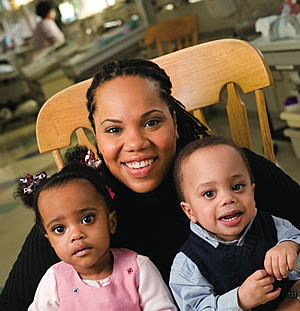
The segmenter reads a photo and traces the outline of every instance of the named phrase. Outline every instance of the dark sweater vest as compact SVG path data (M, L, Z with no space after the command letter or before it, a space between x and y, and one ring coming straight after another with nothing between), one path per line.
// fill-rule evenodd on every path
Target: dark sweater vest
M271 248L277 244L277 234L275 225L271 214L258 211L257 215L250 229L242 246L227 245L220 243L216 248L192 232L187 240L180 250L195 263L204 277L212 284L217 295L221 295L241 285L246 279L246 278L259 269L264 269L264 260L266 252ZM263 306L255 308L255 310L273 310L284 298L288 290L293 283L285 279L279 282L275 280L274 287L276 288L280 286L282 289L281 295L275 300Z

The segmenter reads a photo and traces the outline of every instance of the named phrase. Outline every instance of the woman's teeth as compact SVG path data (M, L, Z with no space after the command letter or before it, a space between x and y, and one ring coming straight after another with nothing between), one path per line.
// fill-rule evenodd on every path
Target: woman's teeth
M124 163L130 168L136 169L139 168L143 168L153 163L154 160L152 159L147 160L138 162L134 162Z

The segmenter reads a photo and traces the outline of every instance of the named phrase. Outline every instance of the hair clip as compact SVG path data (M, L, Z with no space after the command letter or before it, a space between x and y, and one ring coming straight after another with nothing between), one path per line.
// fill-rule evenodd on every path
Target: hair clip
M105 186L112 200L114 198L115 194L110 187L106 185L107 186Z
M86 154L84 154L80 157L83 159L79 162L82 164L84 164L90 167L97 168L102 164L102 161L98 158L96 158L94 152L92 150L88 150Z
M24 194L29 194L33 193L38 185L39 185L40 181L47 177L47 175L45 171L42 172L36 175L27 174L25 178L20 178L20 182L24 183L23 184L22 189Z

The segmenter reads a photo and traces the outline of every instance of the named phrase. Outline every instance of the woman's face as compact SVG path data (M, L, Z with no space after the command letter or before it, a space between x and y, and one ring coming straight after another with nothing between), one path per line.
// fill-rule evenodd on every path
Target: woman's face
M175 156L176 150L177 129L175 116L171 115L167 103L159 96L156 85L149 80L135 76L127 76L125 77L119 77L111 81L107 82L96 91L95 102L96 100L96 110L94 116L97 144L107 166L113 175L124 184L135 192L142 193L148 192L156 188L162 181L173 162Z

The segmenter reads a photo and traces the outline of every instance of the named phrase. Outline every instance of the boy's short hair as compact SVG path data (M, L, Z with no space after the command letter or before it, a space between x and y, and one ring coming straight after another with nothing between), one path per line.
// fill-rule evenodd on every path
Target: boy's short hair
M252 183L254 182L254 180L249 162L242 148L232 141L234 140L225 137L219 136L212 136L214 135L195 140L185 146L179 153L175 160L174 168L173 172L175 185L180 201L185 201L184 196L182 182L183 176L183 172L182 167L185 160L197 150L210 146L222 145L226 145L230 146L239 152L245 165L247 169Z

